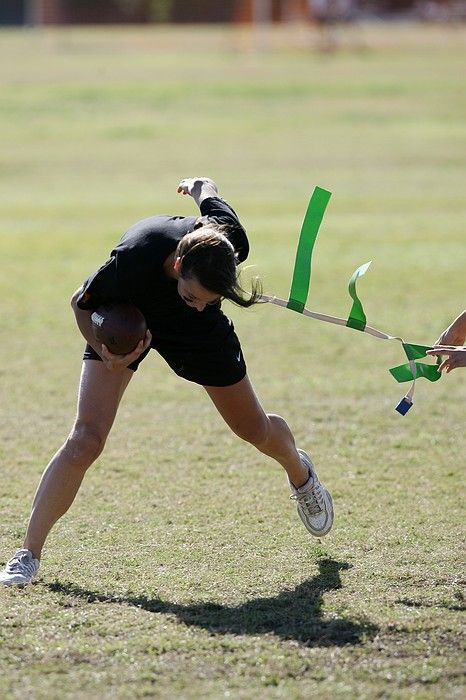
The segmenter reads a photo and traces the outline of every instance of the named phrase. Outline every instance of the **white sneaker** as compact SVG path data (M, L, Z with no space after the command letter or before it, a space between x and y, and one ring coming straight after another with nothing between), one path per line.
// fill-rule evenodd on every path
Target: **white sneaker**
M332 497L323 484L320 483L314 467L310 458L303 450L297 449L302 461L309 471L309 479L303 486L297 489L289 481L292 492L291 499L296 501L297 511L304 525L311 534L317 537L321 537L327 534L332 527L334 518Z
M31 582L37 574L39 567L39 560L34 558L32 552L27 549L19 549L11 559L6 563L4 570L0 572L0 584L7 585L18 585L22 586Z

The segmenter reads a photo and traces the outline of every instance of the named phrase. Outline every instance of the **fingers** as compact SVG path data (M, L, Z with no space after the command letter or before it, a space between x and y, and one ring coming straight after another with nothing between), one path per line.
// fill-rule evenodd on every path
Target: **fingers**
M426 351L426 355L430 356L434 356L441 357L449 354L456 349L453 346L437 345ZM441 363L438 367L439 372L446 370L446 374L452 369L451 364L451 358L447 356Z
M107 346L104 344L102 344L101 349L101 357L103 362L107 369L111 371L115 369L117 365L118 355L115 355L109 351Z
M152 340L152 335L149 329L148 329L144 337L139 343L137 347L134 352L138 351L138 355L145 351L150 345Z
M444 370L448 373L458 367L462 367L466 366L466 347L440 345L442 346L436 346L426 352L427 355L447 356L439 366L439 372Z
M145 344L145 350L151 343L152 339L152 335L149 329L146 331Z
M450 360L451 359L447 358L439 365L438 370L440 372L441 372L445 370L447 374L450 370Z
M107 346L103 344L101 347L101 356L104 363L109 370L124 369L139 357L150 345L152 340L152 334L148 329L143 339L141 339L135 349L130 353L122 355L114 354L109 351Z
M101 349L101 355L103 360L111 362L113 359L118 357L119 356L115 355L109 351L108 347L104 344L102 344Z
M449 346L436 344L430 349L426 351L427 356L428 355L432 355L439 356L446 354L449 350L450 351L455 348L453 346Z
M177 189L177 192L183 194L183 195L190 194L194 183L198 178L185 178L180 181L180 182Z
M458 364L455 359L455 357L448 357L439 365L438 370L441 372L445 371L445 373L449 373L450 372L458 366Z
M196 184L201 185L205 184L209 185L218 193L218 188L214 181L210 178L203 176L199 176L197 177L185 178L181 180L178 186L177 191L178 193L187 194L192 194L193 189Z
M148 328L143 339L141 339L135 349L130 353L123 355L117 356L126 366L135 360L151 345L152 335Z

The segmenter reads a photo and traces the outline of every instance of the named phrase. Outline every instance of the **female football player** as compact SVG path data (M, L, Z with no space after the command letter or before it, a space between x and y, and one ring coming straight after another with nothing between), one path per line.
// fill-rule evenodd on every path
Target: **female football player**
M260 299L260 288L257 282L249 295L239 286L237 265L246 259L249 249L246 233L233 209L219 196L216 184L208 177L182 179L177 192L192 196L200 210L201 217L153 216L138 222L125 233L106 261L74 294L71 302L79 329L86 341L78 398L77 414L69 436L45 469L35 496L24 542L0 574L0 582L6 585L26 585L36 576L44 543L51 528L72 504L87 470L102 452L123 395L140 364L152 349L157 351L179 376L202 386L231 430L264 454L273 458L285 469L298 513L307 529L316 537L326 535L333 524L333 508L331 496L319 480L309 455L296 448L292 433L282 416L265 413L248 378L242 349L232 323L220 309L224 298L246 308ZM134 351L126 355L115 355L97 342L92 332L91 313L102 303L123 301L135 304L146 317L148 331Z

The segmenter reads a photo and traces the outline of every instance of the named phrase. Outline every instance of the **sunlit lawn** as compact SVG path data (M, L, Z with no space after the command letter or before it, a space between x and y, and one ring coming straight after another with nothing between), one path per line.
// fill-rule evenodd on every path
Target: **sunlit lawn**
M322 542L310 539L297 518L280 468L229 434L200 388L180 381L154 354L148 358L130 386L106 451L88 475L72 511L54 529L45 550L39 583L26 591L0 590L0 695L5 697L70 698L118 697L241 698L461 698L462 516L465 377L458 370L435 384L419 380L413 409L404 419L393 410L407 387L395 384L387 369L405 360L399 343L382 341L269 306L243 311L226 306L241 337L251 377L267 410L286 415L300 445L310 450L336 504L335 530ZM298 234L310 194L316 184L333 192L315 248L309 308L346 317L351 305L346 283L357 265L374 260L358 287L370 325L413 342L430 344L465 305L465 28L393 26L357 27L339 36L340 49L321 54L311 28L270 35L268 49L259 52L245 29L235 35L223 29L98 29L37 32L5 31L0 36L1 109L0 114L0 311L1 563L20 544L34 491L43 467L68 432L73 416L83 346L67 302L75 289L104 259L123 231L136 220L154 213L193 214L193 203L175 194L178 180L190 174L210 174L239 213L249 233L252 249L243 281L259 273L267 293L288 296Z

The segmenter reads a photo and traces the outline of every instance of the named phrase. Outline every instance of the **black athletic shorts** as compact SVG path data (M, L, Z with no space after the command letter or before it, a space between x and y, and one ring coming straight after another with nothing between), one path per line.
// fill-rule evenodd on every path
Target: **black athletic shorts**
M231 323L232 330L221 343L217 342L200 346L186 344L180 345L159 340L153 338L151 346L127 367L135 372L139 365L151 349L155 349L163 358L177 375L189 381L205 386L230 386L242 380L246 374L246 366L239 340ZM91 346L86 345L83 360L101 360L100 356L95 352Z

